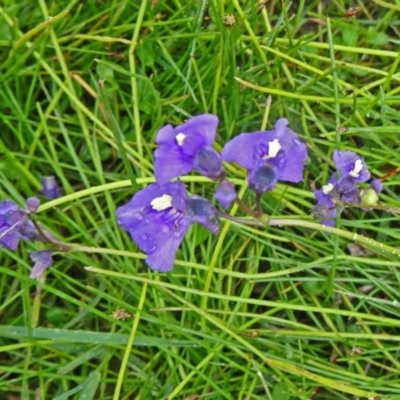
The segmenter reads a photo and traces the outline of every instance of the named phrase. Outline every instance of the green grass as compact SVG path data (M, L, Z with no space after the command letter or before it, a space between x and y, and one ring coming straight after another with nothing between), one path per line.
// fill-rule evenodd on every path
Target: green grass
M52 2L4 1L0 7L0 199L12 199L23 207L25 198L39 193L41 175L56 175L63 189L63 198L42 204L36 219L59 239L74 244L83 251L56 254L54 265L40 281L30 280L29 252L43 247L39 244L23 243L17 253L0 249L0 399L176 399L289 400L400 399L399 242L400 234L397 214L379 210L367 212L354 208L344 210L336 229L326 228L307 218L314 204L313 189L324 184L333 170L332 153L335 148L355 151L364 156L374 177L381 177L400 165L398 125L400 120L399 21L400 1L286 1L270 0L259 14L257 0L125 0ZM179 249L174 270L169 274L151 273L138 249L116 223L115 209L129 200L135 191L153 181L154 138L160 127L168 123L179 124L189 116L206 112L216 113L220 120L216 147L220 150L226 141L240 133L272 128L277 118L284 117L307 144L310 158L303 184L281 185L263 197L263 210L275 219L272 227L251 227L224 220L220 234L216 238L193 226ZM385 180L381 202L399 208L399 177L394 175ZM215 184L194 173L185 179L190 192L210 197ZM254 195L246 189L245 172L233 165L226 169L247 203L254 203ZM346 245L355 241L373 251L365 256L349 255ZM357 17L343 18L350 6L362 8ZM122 308L132 315L124 320L115 319L113 314ZM233 14L237 22L231 27L225 26L223 15ZM235 207L231 213L242 215Z

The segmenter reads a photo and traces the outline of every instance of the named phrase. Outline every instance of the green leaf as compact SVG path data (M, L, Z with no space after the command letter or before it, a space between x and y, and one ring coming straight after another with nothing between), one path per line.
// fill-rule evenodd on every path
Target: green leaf
M346 26L341 29L343 43L348 46L356 46L358 42L359 36L359 32L356 28L355 26Z
M381 46L387 43L388 39L388 36L383 32L377 32L375 28L375 27L370 26L368 30L366 38L366 40L369 44L377 46Z
M275 386L272 393L272 398L275 400L289 400L291 396L290 392L286 384L281 382L276 385Z

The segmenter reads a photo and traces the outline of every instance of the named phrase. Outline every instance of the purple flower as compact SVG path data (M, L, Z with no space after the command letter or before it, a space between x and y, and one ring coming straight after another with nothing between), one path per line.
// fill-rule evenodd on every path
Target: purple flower
M336 223L330 218L333 218L342 211L342 207L337 210L338 203L349 203L358 204L361 202L370 202L377 201L377 194L382 188L382 183L378 180L371 181L371 192L360 190L357 186L358 183L362 183L370 179L370 173L363 158L354 152L334 150L333 157L338 172L333 174L327 184L320 189L314 192L317 204L312 213L320 218L324 224L333 226ZM373 191L376 187L376 193Z
M18 206L15 202L8 200L3 200L0 204L0 247L6 247L12 250L17 250L19 242L22 239L26 241L43 241L43 240L33 223L28 217L27 210L21 209ZM40 202L37 198L33 197L28 199L27 200L27 207L30 212L36 212ZM50 239L54 237L50 233L43 229L43 231Z
M41 180L42 186L43 187L41 191L42 195L43 195L48 198L53 199L59 198L61 194L61 190L59 186L55 177L56 176L43 176Z
M53 252L50 250L43 250L41 251L37 251L30 253L30 257L34 264L30 274L30 278L35 279L41 276L53 263L52 254Z
M337 169L340 173L342 178L347 177L353 179L353 183L359 183L367 181L370 177L370 173L367 167L363 157L356 154L356 153L349 151L343 151L335 150L333 154L333 159L335 163Z
M118 224L123 229L129 232L133 240L143 252L148 255L146 262L152 270L166 272L172 269L174 263L176 252L190 225L195 222L200 223L214 234L218 234L220 226L215 207L207 200L198 196L189 197L186 192L184 184L178 181L173 183L159 184L152 184L135 194L129 203L118 208L116 212Z
M18 247L19 241L21 239L21 235L20 231L23 230L27 222L27 217L26 213L18 208L17 204L12 201L8 200L3 200L0 204L0 246L8 248L15 251Z
M303 175L304 163L307 156L307 151L306 146L288 126L288 119L282 118L276 122L274 130L268 131L249 133L244 133L239 135L226 144L222 152L222 160L229 162L235 162L247 169L248 175L249 187L257 192L262 193L273 189L278 180L293 182L295 183L303 180Z
M336 173L331 176L331 177L326 185L319 189L314 192L314 195L317 201L317 205L313 208L312 214L321 219L323 224L331 226L335 226L335 221L333 220L337 214L336 201L338 200L338 196L335 185L336 185L337 181Z
M156 136L156 142L159 146L155 151L155 176L158 183L162 184L166 183L172 179L189 173L193 170L197 170L202 174L212 179L217 179L223 174L223 167L220 154L212 147L214 142L218 123L218 118L211 114L204 114L190 118L186 123L174 128L170 125L163 126Z

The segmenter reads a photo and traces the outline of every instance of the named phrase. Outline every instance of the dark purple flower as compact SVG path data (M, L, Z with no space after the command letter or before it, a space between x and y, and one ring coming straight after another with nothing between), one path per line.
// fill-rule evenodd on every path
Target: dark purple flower
M336 187L337 179L336 174L333 174L326 185L319 189L314 192L314 195L317 201L317 205L313 208L312 214L321 219L323 224L331 226L334 226L335 224L334 218L336 217L337 213L336 203L338 195L336 192Z
M52 254L53 252L50 250L43 250L41 251L37 251L30 253L30 257L34 264L30 274L30 278L35 279L41 276L53 263Z
M226 144L222 152L222 160L229 162L235 162L247 169L248 175L249 187L257 192L262 193L274 188L278 180L293 182L295 183L303 180L303 172L305 160L307 156L307 151L306 146L288 126L288 119L282 118L276 122L274 130L268 131L249 133L244 133L239 135Z
M356 154L356 153L349 151L343 151L335 150L333 154L333 159L335 163L337 169L340 173L342 179L347 179L352 180L353 184L367 181L370 177L370 173L367 167L363 157Z
M17 250L20 239L27 241L43 241L42 237L37 230L33 223L28 217L27 210L21 209L18 206L15 202L9 200L0 201L0 247L6 247L12 250ZM27 207L30 212L36 212L39 202L40 201L35 197L27 199ZM53 237L50 233L43 229L42 230L48 238L52 239Z
M27 222L27 217L26 213L18 208L17 204L12 201L8 200L3 200L0 204L0 246L8 248L15 251L18 247L19 241L21 239L21 235L20 231L24 228Z
M214 198L220 203L223 208L228 209L232 202L236 199L237 195L233 184L228 180L224 179L220 183L218 187L214 193Z
M128 204L118 208L116 212L118 224L123 229L129 232L133 240L143 252L148 255L146 262L152 270L166 272L172 269L177 250L189 227L194 222L198 222L216 235L219 231L219 220L216 215L216 209L209 201L198 196L189 197L186 192L184 184L178 181L173 183L159 184L152 184L136 193Z
M61 194L61 190L59 186L55 177L56 176L43 176L41 180L42 186L43 187L41 191L42 195L43 195L48 198L53 199L59 198Z
M155 176L158 183L162 184L166 183L172 179L189 173L193 170L197 170L202 174L212 179L218 179L224 171L220 154L212 147L214 142L218 123L218 118L211 114L205 114L193 117L183 124L174 128L170 125L163 126L156 136L156 142L159 146L155 151Z

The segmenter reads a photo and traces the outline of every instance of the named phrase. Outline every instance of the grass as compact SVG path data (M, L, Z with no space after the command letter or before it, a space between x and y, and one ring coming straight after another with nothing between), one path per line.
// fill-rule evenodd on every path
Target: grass
M333 170L332 153L335 148L355 151L364 156L374 177L385 177L381 202L399 207L398 176L390 172L399 166L399 20L400 1L282 1L269 0L263 9L253 0L177 0L34 2L5 0L0 7L0 199L12 199L23 207L25 198L38 194L42 175L56 175L63 189L63 198L41 204L37 220L59 239L76 244L81 251L56 254L54 265L40 281L30 280L29 252L43 246L24 242L17 252L0 249L0 397L6 399L202 399L275 400L400 399L399 323L399 222L396 214L379 209L367 212L354 208L345 209L335 230L306 219L314 204L313 188L324 184ZM281 185L263 197L263 210L275 219L275 226L260 229L226 221L216 238L193 226L180 247L172 273L152 273L143 262L144 256L116 223L115 209L129 200L135 191L153 181L154 138L161 125L180 123L189 116L206 112L217 114L220 120L216 148L221 149L225 142L239 133L272 128L275 120L284 116L307 144L310 158L303 184ZM185 177L190 192L210 197L215 184L195 174ZM254 203L254 196L246 189L245 172L233 164L226 169L247 203ZM346 246L355 241L373 252L350 255ZM350 6L362 8L355 17L343 18ZM223 23L229 13L236 19L232 27ZM126 311L126 319L117 319L119 309Z

